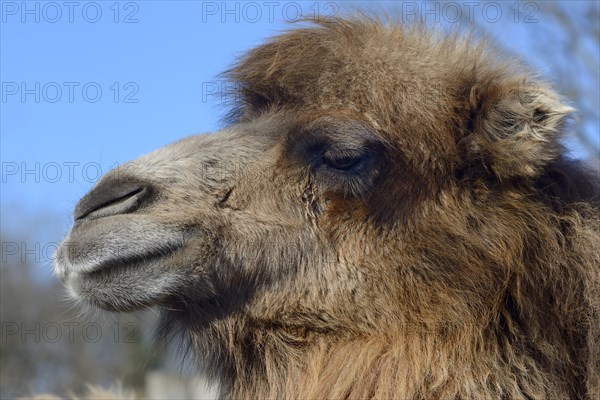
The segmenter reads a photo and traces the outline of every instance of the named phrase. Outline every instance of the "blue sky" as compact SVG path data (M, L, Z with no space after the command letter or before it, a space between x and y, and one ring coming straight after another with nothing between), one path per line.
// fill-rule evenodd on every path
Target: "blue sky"
M1 190L2 230L19 230L24 223L40 224L41 215L55 215L63 232L69 226L71 209L98 177L112 167L190 134L216 130L225 111L218 96L206 96L206 92L220 85L217 75L231 64L239 55L285 27L285 19L295 19L299 10L309 16L317 10L324 16L339 9L339 4L331 2L279 2L121 1L73 2L69 7L63 2L1 1L0 76L2 91L0 123L2 174ZM543 42L539 35L551 22L525 23L526 15L536 10L523 8L515 19L508 1L500 4L506 22L492 23L495 9L487 9L487 28L504 47L525 55L536 45L551 49L554 43ZM543 73L551 70L551 66L533 57L523 57ZM570 12L577 14L584 2L567 2ZM377 8L388 9L399 6L391 2L379 2ZM575 155L586 156L585 150L572 143ZM482 9L473 9L479 20L484 15ZM589 129L597 131L598 123L592 121ZM420 8L424 2L411 2Z
M20 206L31 212L44 211L68 212L91 185L98 173L158 147L190 134L216 129L222 111L218 106L218 99L201 97L203 84L212 85L217 75L243 51L254 46L280 26L264 20L258 23L223 24L218 17L202 22L202 4L198 2L148 2L137 2L136 23L114 23L113 2L99 2L103 15L98 23L88 23L75 9L74 22L70 23L64 9L63 20L56 23L35 22L34 16L25 16L31 20L22 24L19 15L3 16L1 45L2 51L1 75L3 86L1 133L2 137L1 158L4 166L2 188L2 207ZM26 95L25 100L20 96L23 82L34 93ZM15 87L7 83L17 83L19 92L13 95L4 92ZM136 9L122 10L127 3L121 3L121 19ZM13 173L15 166L21 173L26 170L40 171L27 174ZM97 87L103 92L97 101ZM61 88L62 96L58 96L57 86ZM35 93L40 94L38 104Z

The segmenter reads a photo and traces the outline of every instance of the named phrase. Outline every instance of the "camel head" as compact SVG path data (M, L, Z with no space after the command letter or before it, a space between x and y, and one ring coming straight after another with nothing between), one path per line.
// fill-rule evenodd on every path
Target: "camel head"
M532 77L525 68L470 39L427 32L421 27L402 27L364 19L346 20L336 19L290 30L246 54L227 74L239 92L228 126L221 131L188 137L108 172L75 207L73 228L56 254L55 271L76 298L104 309L126 311L158 305L172 321L183 321L197 332L222 324L219 332L251 326L254 331L281 334L280 343L299 343L320 336L392 337L400 332L437 332L440 337L453 337L452 329L474 332L510 323L497 321L529 315L548 301L548 293L572 281L548 266L571 262L556 240L554 197L571 204L561 191L560 174L554 172L562 162L559 137L570 110L550 88ZM559 307L546 310L561 322ZM531 317L527 323L544 328L544 322ZM508 304L520 312L505 311Z
M408 31L367 22L337 20L289 32L250 52L227 74L240 91L232 123L221 131L188 137L108 172L76 206L72 230L56 255L56 271L75 297L105 309L126 311L154 305L170 308L189 305L198 313L205 309L208 317L235 312L245 313L264 321L326 329L389 329L388 325L417 316L410 304L448 295L448 286L459 286L469 271L473 291L454 300L458 309L469 301L479 305L508 273L503 269L483 267L472 259L496 251L499 241L486 244L479 237L507 234L502 223L486 232L485 224L496 223L480 214L491 205L473 201L472 194L493 182L500 193L503 181L527 180L558 156L557 131L568 111L550 91L505 68L490 66L491 58L465 41L441 39L417 29ZM484 254L468 255L471 237L464 239L470 223ZM408 302L402 298L425 281L430 287ZM444 282L452 276L456 283Z

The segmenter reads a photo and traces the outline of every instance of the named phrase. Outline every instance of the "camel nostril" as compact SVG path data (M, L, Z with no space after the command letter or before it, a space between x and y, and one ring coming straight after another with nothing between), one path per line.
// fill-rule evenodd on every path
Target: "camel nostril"
M148 198L150 193L150 187L137 181L109 179L101 183L84 196L77 205L74 212L74 218L76 221L86 218L93 219L105 216L121 214L133 211L141 206L144 200Z

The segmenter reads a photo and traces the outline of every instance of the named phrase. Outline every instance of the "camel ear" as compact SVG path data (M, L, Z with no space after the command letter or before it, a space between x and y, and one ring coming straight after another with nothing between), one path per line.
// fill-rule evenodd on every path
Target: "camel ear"
M500 180L516 176L535 176L549 163L558 157L561 151L560 138L564 125L573 109L563 104L558 95L548 87L532 82L521 81L508 83L479 85L473 86L470 92L470 134L466 139L468 161L478 160L484 164L484 168L496 175Z

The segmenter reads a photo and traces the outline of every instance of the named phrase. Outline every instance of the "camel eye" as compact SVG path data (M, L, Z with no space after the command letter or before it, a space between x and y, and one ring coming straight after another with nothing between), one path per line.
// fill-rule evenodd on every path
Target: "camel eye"
M335 169L342 170L348 170L355 166L360 162L362 158L361 156L353 155L331 156L325 155L324 160L325 164Z

